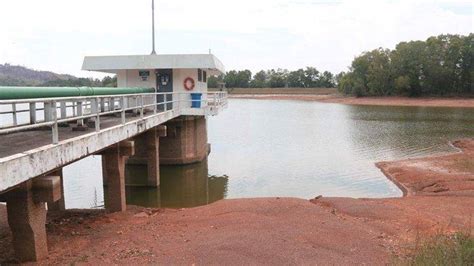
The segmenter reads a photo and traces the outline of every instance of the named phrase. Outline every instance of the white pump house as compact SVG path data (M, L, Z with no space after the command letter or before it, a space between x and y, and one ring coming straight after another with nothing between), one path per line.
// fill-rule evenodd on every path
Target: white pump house
M184 98L189 98L191 93L202 93L202 99L205 103L208 89L207 84L207 78L211 75L219 75L225 72L224 66L218 58L211 54L162 55L151 54L151 55L100 56L85 56L82 68L84 70L117 74L117 79L118 87L130 87L153 88L159 93L172 93ZM171 101L169 94L166 99L158 97L158 101ZM180 99L186 101L190 99Z

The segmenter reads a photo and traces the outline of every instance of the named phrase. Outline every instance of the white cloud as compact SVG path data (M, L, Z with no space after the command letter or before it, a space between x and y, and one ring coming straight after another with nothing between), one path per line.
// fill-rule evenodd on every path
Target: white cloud
M454 33L467 34L473 31L473 4L469 1L458 0L450 1L436 1L382 0L378 1L320 0L241 0L237 1L205 0L198 1L182 0L165 1L156 0L157 27L159 31L157 37L159 50L166 53L205 52L209 47L225 63L228 69L239 68L249 68L253 70L264 68L295 68L310 65L336 72L343 70L349 65L353 57L363 51L381 46L391 48L400 41L425 38L442 33ZM91 75L79 71L82 57L87 54L148 53L150 36L150 0L87 0L75 1L53 0L20 0L16 1L0 1L0 62L8 62L28 65L40 69L45 69L82 75Z

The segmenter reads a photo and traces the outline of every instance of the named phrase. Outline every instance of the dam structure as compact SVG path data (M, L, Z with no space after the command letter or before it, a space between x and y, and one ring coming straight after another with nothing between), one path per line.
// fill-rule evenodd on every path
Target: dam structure
M47 211L65 211L63 179L63 167L91 155L101 155L105 210L109 212L126 211L125 167L129 164L143 164L147 166L147 177L146 186L160 187L160 165L183 165L204 161L210 152L207 136L207 117L216 115L227 106L227 92L208 92L207 79L209 75L218 75L226 72L223 65L213 54L169 55L150 55L85 57L82 69L116 74L118 86L114 88L28 87L0 87L0 202L6 203L9 224L13 238L13 247L17 257L21 262L42 260L48 256L47 238L45 226Z

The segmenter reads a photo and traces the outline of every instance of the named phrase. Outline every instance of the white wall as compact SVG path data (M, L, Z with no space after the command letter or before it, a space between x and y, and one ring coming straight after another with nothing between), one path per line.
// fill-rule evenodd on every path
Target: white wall
M198 69L173 69L173 92L200 92L204 93L207 92L207 83L198 81ZM143 81L139 74L139 70L121 70L117 72L117 79L118 87L142 87L147 88L156 87L156 76L154 68L153 70L149 70L150 72L150 76L147 81ZM195 87L193 91L189 91L185 90L184 85L184 80L189 77L193 78L195 82ZM181 100L190 100L190 95L181 95ZM207 99L206 95L203 95L203 100ZM191 104L190 102L185 105L190 106ZM205 71L208 73L210 71Z
M196 69L174 69L173 72L173 88L174 92L184 92L188 93L193 92L200 92L204 93L207 92L207 83L198 81L198 70ZM184 87L184 80L189 77L190 77L194 79L195 83L195 88L191 91L187 91ZM183 101L184 100L190 100L190 96L188 95L181 95ZM191 106L191 102L186 102L186 106L190 107ZM206 95L203 95L203 100L207 99Z
M117 79L118 87L132 87L151 88L155 88L156 86L156 79L155 70L151 70L147 69L147 71L150 71L150 75L147 80L148 81L143 81L141 76L140 78L139 74L139 70L122 70L118 71L117 75Z
M117 72L117 77L118 87L142 87L147 88L156 87L156 79L155 70L147 70L150 71L150 76L147 81L143 81L139 74L139 70L121 70ZM189 92L184 89L184 80L188 77L194 78L196 86L193 91L196 92L207 92L207 83L198 81L198 69L173 69L173 88L174 92Z
M196 69L177 69L173 70L173 87L175 92L190 92L184 89L184 80L188 77L190 77L194 79L196 85L193 91L194 92L207 92L207 83L198 81L198 70Z

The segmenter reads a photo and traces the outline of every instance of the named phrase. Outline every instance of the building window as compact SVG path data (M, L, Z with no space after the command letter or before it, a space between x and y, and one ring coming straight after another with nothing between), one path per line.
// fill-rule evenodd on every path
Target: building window
M202 82L202 70L200 69L198 69L198 81L201 82Z
M207 72L205 71L203 71L203 82L207 82Z

